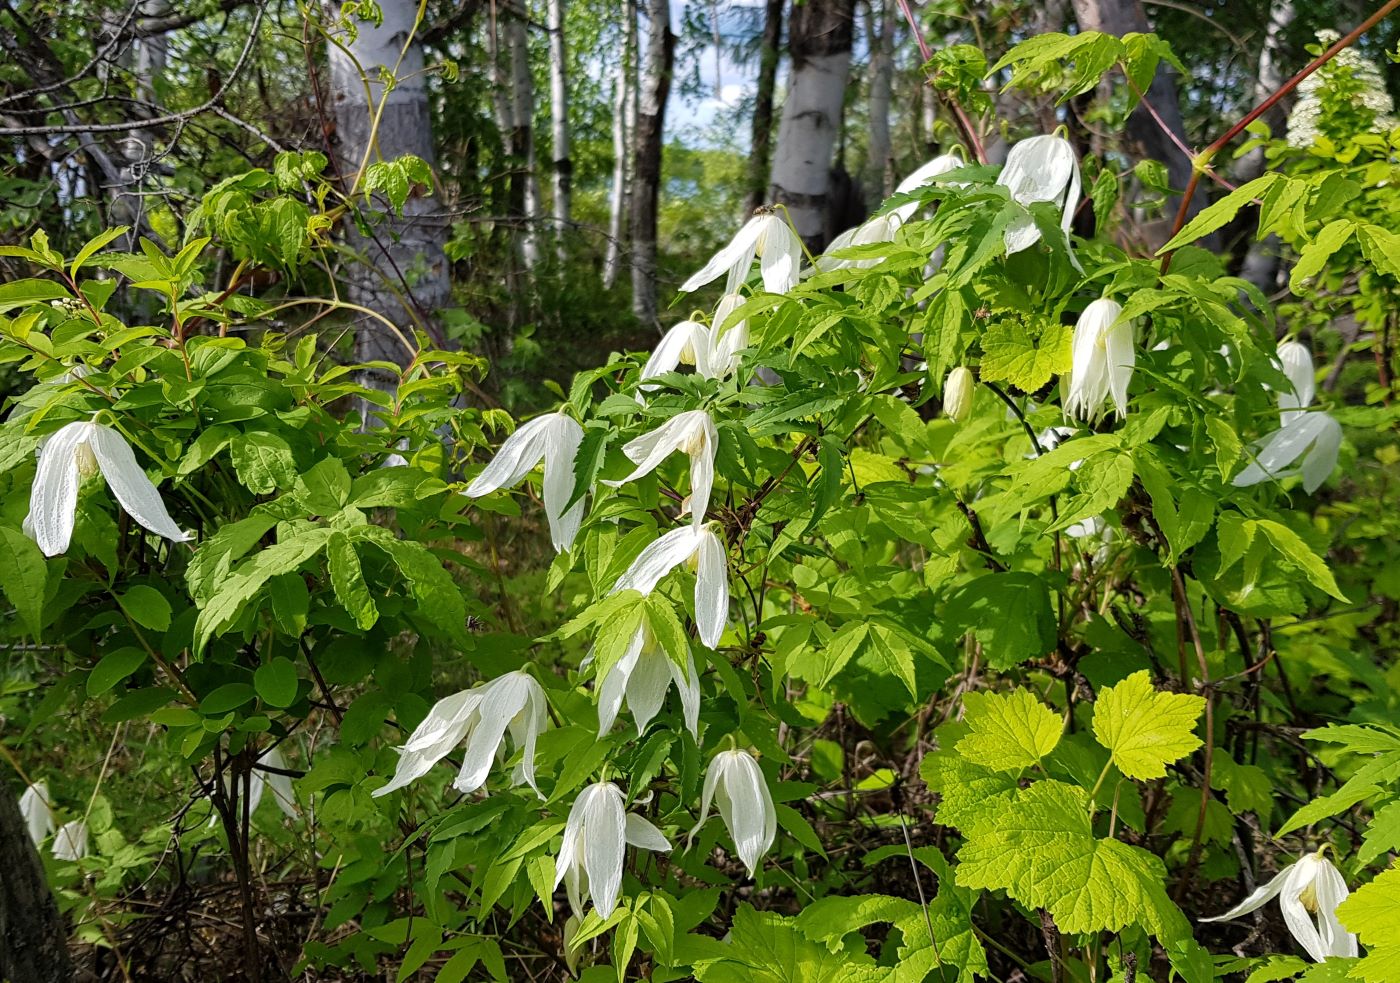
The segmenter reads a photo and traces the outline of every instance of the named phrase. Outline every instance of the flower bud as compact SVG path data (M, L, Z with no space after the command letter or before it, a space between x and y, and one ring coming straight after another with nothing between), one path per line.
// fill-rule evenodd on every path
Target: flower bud
M949 373L945 382L943 397L943 406L946 416L956 422L963 422L970 415L975 391L975 384L971 371L963 365L955 368Z

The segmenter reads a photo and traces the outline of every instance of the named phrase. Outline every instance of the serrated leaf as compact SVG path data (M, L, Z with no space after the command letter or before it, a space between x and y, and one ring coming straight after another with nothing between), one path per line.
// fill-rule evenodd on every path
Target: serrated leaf
M281 488L290 488L298 475L290 444L275 434L263 431L252 431L231 442L230 455L236 473L241 483L255 494L268 495Z
M979 577L955 591L944 606L943 619L946 633L953 638L970 631L982 643L989 666L999 669L1009 668L1027 659L1043 655L1055 647L1056 624L1049 591L1042 580L1034 574L1019 571L990 573Z
M329 538L326 549L328 566L336 599L355 620L360 630L369 630L378 619L379 613L364 578L359 558L348 538L342 532L337 532Z
M1345 219L1337 219L1325 226L1311 241L1304 245L1289 277L1289 289L1295 293L1299 292L1302 284L1322 271L1328 260L1349 240L1356 229L1355 223Z
M964 695L965 721L971 732L956 744L958 753L971 762L999 771L1019 771L1036 765L1057 746L1063 730L1063 722L1059 716L1043 704L1028 690L1018 689L1005 694L972 692Z
M1055 374L1067 371L1070 366L1072 334L1068 328L1055 322L1046 323L1038 342L1032 341L1026 326L1016 319L1007 319L992 324L982 337L983 358L980 364L980 378L992 382L1003 381L1024 392L1034 392L1042 388Z
M1158 256L1171 252L1182 246L1193 242L1219 229L1231 221L1240 210L1265 193L1282 175L1276 172L1269 172L1238 187L1223 198L1202 209L1185 227L1158 250Z
M1368 947L1385 946L1400 947L1400 867L1393 867L1361 887L1338 906L1336 915L1346 929L1357 934L1361 942Z
M1144 670L1131 675L1116 685L1101 691L1094 705L1093 726L1096 739L1111 752L1113 762L1126 777L1142 780L1165 777L1165 766L1194 751L1203 742L1194 732L1196 724L1205 707L1205 699L1195 696L1154 691L1148 671Z
M952 750L927 753L920 764L920 775L928 787L941 795L935 816L940 824L964 829L985 812L1004 809L1017 787L1016 773L998 771L971 762Z

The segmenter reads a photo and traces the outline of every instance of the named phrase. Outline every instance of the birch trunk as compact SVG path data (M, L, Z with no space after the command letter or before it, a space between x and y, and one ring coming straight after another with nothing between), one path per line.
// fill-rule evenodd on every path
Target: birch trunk
M616 283L626 242L631 208L631 187L633 172L632 142L636 124L637 100L637 12L634 0L622 0L622 56L616 67L613 103L614 110L612 134L613 138L614 163L610 202L609 232L603 271L603 287L610 290Z
M669 0L646 0L648 24L646 49L641 64L637 118L634 136L634 170L631 215L633 310L640 322L648 326L657 324L656 275L657 240L657 219L665 114L673 67L675 36L671 31Z
M548 19L550 62L551 108L551 130L553 157L553 211L558 259L561 265L567 260L566 238L571 218L572 165L567 90L567 70L564 28L565 20L565 0L548 0Z
M749 161L749 191L746 214L750 214L766 202L770 174L774 100L782 30L783 0L766 0L760 50L760 57L751 134L751 149Z
M833 235L829 214L833 150L839 133L852 52L854 0L809 0L791 5L789 17L789 44L792 60L789 88L781 119L771 178L773 201L786 206L794 227L812 252L819 252Z
M0 786L0 869L4 872L0 879L0 980L23 981L27 983L70 983L74 975L66 944L67 931L45 879L43 868L11 789L7 784Z
M346 44L349 53L329 45L330 100L336 117L339 170L348 191L358 182L362 167L378 158L392 160L409 154L434 163L432 132L422 50L413 40L418 8L414 0L381 0L382 24L360 23L357 37ZM406 366L414 355L409 346L415 326L434 335L434 313L447 305L450 297L449 267L443 251L449 227L438 205L417 193L408 199L400 216L378 197L367 208L371 234L367 237L351 222L345 223L347 246L367 259L344 270L347 299L378 314L398 331L371 317L361 321L356 336L356 358L362 361L383 360ZM379 80L381 67L393 73L399 81L388 92ZM404 274L415 271L411 281Z
M868 94L869 128L867 161L862 183L867 211L873 211L890 193L894 183L894 165L890 132L890 114L893 78L893 53L895 0L867 0L867 34L869 41Z
M1251 102L1257 105L1283 85L1284 79L1280 57L1286 31L1297 14L1291 0L1279 0L1272 5L1258 64ZM1251 242L1241 268L1240 276L1270 294L1277 286L1280 244L1277 235ZM1264 149L1258 146L1241 159L1236 176L1237 183L1244 183L1262 175L1266 166ZM1286 129L1286 115L1282 106L1277 106L1263 117L1276 137L1282 137Z
M521 171L519 176L523 186L523 213L524 229L521 239L522 259L527 270L533 270L539 259L539 231L542 213L540 188L537 172L537 159L533 128L535 103L533 76L530 67L527 27L528 7L523 2L520 9L511 11L505 23L511 74L511 97L512 127L510 131L512 155Z

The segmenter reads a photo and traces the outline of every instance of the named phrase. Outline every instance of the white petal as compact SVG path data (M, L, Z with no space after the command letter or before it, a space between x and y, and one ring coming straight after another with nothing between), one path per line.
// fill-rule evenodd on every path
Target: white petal
M626 817L625 836L626 842L638 848L659 852L669 852L674 848L656 826L646 819L630 812Z
M1280 906L1286 923L1291 933L1312 959L1318 962L1324 961L1328 953L1315 924L1299 898L1299 893L1312 882L1316 873L1316 858L1307 856L1294 866L1287 882L1280 893Z
M610 731L621 708L623 700L628 692L628 681L639 660L645 639L645 629L639 628L634 634L625 652L611 668L599 686L598 708L599 718L599 737L604 736Z
M1312 476L1317 478L1317 485L1330 474L1336 458L1333 456L1324 473L1322 467L1328 460L1327 454L1339 448L1341 436L1340 427L1326 414L1319 411L1309 411L1301 414L1266 438L1256 452L1255 461L1245 468L1233 481L1234 486L1242 487L1258 483L1269 478L1282 478L1291 473L1288 468L1316 442L1322 444L1324 453L1313 467Z
M757 244L757 250L760 256L760 269L765 289L768 293L785 294L798 284L802 251L800 241L789 225L778 215L763 216L764 223ZM733 282L728 292L737 292L738 284Z
M471 793L482 786L501 747L506 730L512 720L524 707L528 698L528 691L521 678L529 679L521 672L517 671L501 676L480 688L481 701L477 711L479 718L467 740L467 746L460 772L452 786L462 793Z
M608 486L617 487L648 474L661 464L670 454L686 445L704 431L705 424L710 421L707 413L701 409L677 414L655 429L628 442L623 448L624 454L638 466L632 473L621 479L604 481Z
M75 820L64 824L55 835L51 850L53 856L57 859L67 861L76 861L87 855L88 831L85 821Z
M79 445L86 442L95 425L85 422L75 422L67 425L49 437L42 446L31 492L29 520L34 540L46 557L66 552L72 536L80 479L76 458Z
M727 762L726 752L722 752L713 758L707 771L706 778L702 792L702 803L699 817L687 836L687 845L704 824L709 814L716 791L725 773Z
M481 699L479 691L468 690L447 697L435 704L401 749L394 776L389 783L371 793L375 797L382 796L405 786L427 772L460 742L474 722L476 711Z
M691 292L712 281L722 274L729 273L733 279L733 271L742 269L744 275L746 275L756 251L758 238L762 230L761 221L765 216L758 214L749 220L728 243L715 254L701 269L681 285L680 292ZM736 292L731 288L726 292Z
M1342 436L1342 428L1332 417L1319 411L1312 415L1319 417L1321 422L1315 424L1317 432L1312 445L1306 453L1301 466L1304 489L1311 494L1329 478L1337 464Z
M752 877L764 853L771 847L776 832L776 812L767 786L757 762L745 751L730 752L732 758L726 774L725 787L730 806L729 829L739 855Z
M658 647L644 645L634 669L627 679L627 702L634 719L640 737L647 725L656 715L664 703L671 684L671 676L667 669L670 658Z
M651 379L675 370L689 358L689 362L695 365L698 374L704 377L711 377L711 368L709 360L710 332L706 326L691 320L684 320L668 330L649 358L640 375L641 380ZM653 384L640 387L649 392L659 387Z
M509 727L512 740L521 753L521 760L513 777L514 784L526 783L542 798L536 782L535 757L538 735L546 729L548 720L548 704L543 689L533 677L522 674L526 693L525 706L511 721Z
M158 491L137 462L130 445L116 430L94 424L89 432L88 442L110 489L124 510L139 524L151 532L176 542L188 541L192 536L180 528L170 516Z
M1359 955L1357 935L1346 931L1337 918L1336 909L1349 895L1344 879L1338 870L1324 858L1319 858L1319 867L1314 882L1317 905L1317 921L1324 948L1328 955L1354 958Z
M687 652L687 664L684 672L670 659L665 660L681 699L683 714L687 728L694 737L698 737L699 690L698 675L692 653Z
M1116 412L1121 420L1127 413L1128 390L1135 363L1135 343L1131 324L1123 322L1108 329L1105 336L1106 365L1109 390Z
M1204 923L1227 921L1255 911L1280 893L1296 865L1288 865L1267 883L1256 887L1242 902L1221 915L1198 920Z
M582 818L584 827L583 866L588 878L589 892L600 916L607 918L615 908L621 888L626 824L621 791L611 783L599 783L582 792L586 799Z
M558 414L544 414L521 425L505 440L495 456L482 472L469 484L464 493L469 497L480 497L504 487L513 487L544 457L548 435Z
M727 555L724 545L709 528L701 528L697 553L697 577L694 595L695 617L701 641L711 649L717 646L728 620L729 594Z
M715 474L715 458L717 450L717 431L708 413L702 413L701 438L690 451L691 483L690 508L693 522L698 525L704 521L709 506Z
M267 789L270 789L278 806L287 817L296 820L298 816L295 796L292 785L292 780L289 775L268 771L261 771L258 766L264 765L270 768L286 769L286 762L278 748L271 748L259 757L258 762L254 767L254 776L260 775Z
M699 548L704 530L693 525L679 527L664 534L647 546L637 557L618 581L610 593L631 589L648 595L660 580L674 568L688 561Z
M19 808L32 842L37 846L49 835L54 832L56 822L46 783L40 781L27 786L19 801Z
M1282 413L1282 423L1286 425L1296 416L1297 411L1307 407L1315 397L1316 387L1314 362L1310 351L1297 341L1286 341L1277 347L1277 356L1283 372L1292 386L1292 391L1278 393L1278 403Z
M565 552L571 548L582 520L585 500L580 499L567 512L563 511L574 489L576 456L584 433L578 423L564 414L552 414L553 420L545 433L543 498L553 544L557 552Z
M583 815L582 805L584 800L581 794L571 807L563 835L560 851L555 860L556 873L554 888L557 889L571 867L576 866L581 858L579 848L583 833L582 819Z

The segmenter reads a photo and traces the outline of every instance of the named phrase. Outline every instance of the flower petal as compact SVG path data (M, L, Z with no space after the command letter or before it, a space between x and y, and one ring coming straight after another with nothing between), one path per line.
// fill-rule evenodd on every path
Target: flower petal
M701 428L702 439L690 452L691 484L690 507L693 522L698 525L704 521L711 497L715 473L715 459L718 441L716 428L708 413L704 413Z
M610 593L631 589L648 595L666 574L691 558L699 547L703 529L692 526L682 526L665 533L646 547L637 557L618 581Z
M747 752L734 750L725 783L731 807L730 832L741 859L752 877L761 859L771 845L776 833L776 814L769 790L757 763Z
M687 848L708 817L716 791L724 775L727 764L726 753L722 752L711 761L706 775L706 779L703 787L701 809L699 817L687 836Z
M643 645L634 670L627 679L627 703L636 724L639 737L643 733L647 725L656 715L664 703L671 684L671 674L666 670L671 658L658 648Z
M645 638L645 629L639 628L634 634L625 652L610 669L598 688L599 737L604 736L610 731L621 708L624 698L628 692L628 681L640 657Z
M1328 414L1317 411L1311 415L1321 418L1314 425L1317 432L1312 444L1304 456L1301 468L1305 492L1312 493L1329 478L1337 464L1342 436L1342 429L1339 423Z
M706 326L692 320L685 320L675 325L665 333L640 373L640 380L651 379L675 370L687 361L686 355L702 377L711 377L711 368L709 360L710 332ZM655 385L642 385L643 391L652 391L660 387Z
M746 275L756 251L763 215L755 215L738 231L731 241L719 250L704 266L680 286L680 292L685 293L693 291L726 273L733 275L735 270L743 270L739 277L740 283ZM725 292L736 292L731 288Z
M1277 356L1283 372L1291 384L1291 391L1278 393L1278 402L1281 412L1281 422L1285 425L1297 416L1298 412L1311 404L1316 392L1315 366L1311 353L1306 347L1295 341L1286 341L1277 347Z
M656 826L646 819L636 814L627 813L625 823L625 836L626 842L637 848L660 852L669 852L674 848Z
M1340 871L1324 858L1319 858L1319 867L1314 882L1317 905L1317 921L1324 948L1328 955L1354 958L1359 955L1358 940L1355 934L1346 931L1337 918L1336 909L1350 895Z
M672 453L685 445L701 433L710 416L702 409L677 414L655 429L628 442L623 448L624 454L638 466L632 473L621 479L603 481L609 486L618 487L653 471Z
M81 421L68 424L47 439L40 450L36 473L31 490L29 520L32 536L45 556L54 556L66 552L72 536L79 487L81 479L76 460L78 446L86 441L94 425Z
M375 797L380 797L405 786L425 774L460 742L474 722L475 714L481 698L479 690L467 690L445 698L434 705L401 749L394 776L389 783L371 793Z
M1317 928L1300 899L1300 892L1316 879L1316 858L1307 856L1294 866L1280 894L1280 906L1286 923L1291 933L1312 959L1318 962L1324 961L1328 954Z
M583 437L583 431L578 423L564 414L552 414L554 419L545 433L543 452L544 460L543 500L550 529L552 542L557 552L565 552L572 547L583 517L584 503L583 497L565 512L565 508L573 492L576 479L575 471L577 452Z
M581 793L588 797L583 806L583 864L593 902L600 916L606 919L615 908L621 887L625 845L626 822L621 791L611 783L598 783Z
M64 824L55 835L51 850L53 856L58 860L77 861L87 855L88 829L84 820L75 820Z
M702 528L698 536L696 583L694 595L694 613L700 639L707 647L716 648L728 620L729 594L727 555L724 545L710 529Z
M756 246L760 256L760 270L765 290L770 293L785 294L798 284L801 255L801 244L792 228L779 216L774 214L761 217L765 220ZM725 292L737 292L742 276L737 284L731 280L731 288Z
M470 793L482 787L504 739L505 732L511 721L524 707L528 697L528 691L521 680L524 674L517 671L499 677L479 689L481 700L477 711L479 717L469 737L461 769L452 786L462 793Z
M88 443L110 489L124 510L139 524L151 532L175 542L185 542L193 537L178 526L169 514L159 492L138 463L129 444L116 430L93 423L89 432Z
M260 775L267 789L270 789L278 806L287 817L294 820L298 818L297 806L291 776L282 773L261 770L261 765L269 768L286 769L287 765L279 749L274 747L262 754L254 766L254 775Z
M480 497L502 488L515 486L544 457L549 432L559 414L552 413L539 416L519 426L503 443L495 456L468 486L464 493L469 497Z
M1255 888L1242 902L1221 915L1198 920L1203 923L1228 921L1257 910L1282 891L1296 865L1289 865L1268 882Z
M692 653L687 652L687 663L684 673L673 660L667 659L665 663L680 696L686 727L694 737L698 737L699 691L698 675Z

